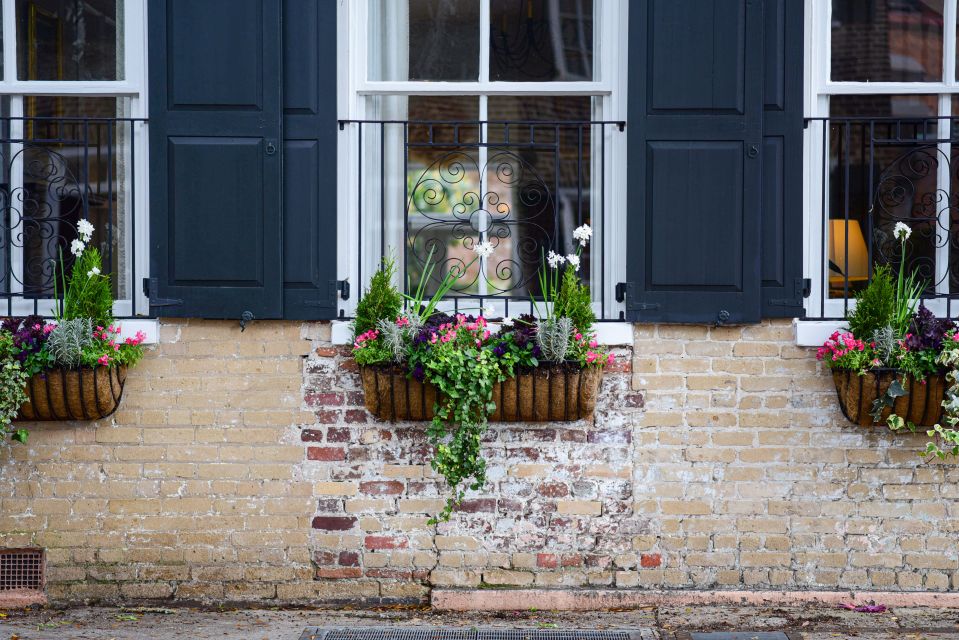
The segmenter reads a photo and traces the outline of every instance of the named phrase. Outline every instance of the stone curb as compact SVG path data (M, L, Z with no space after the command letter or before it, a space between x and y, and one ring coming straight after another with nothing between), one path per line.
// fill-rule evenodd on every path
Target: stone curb
M882 604L892 607L920 607L959 608L959 593L862 591L858 592L810 591L700 591L688 590L678 591L574 590L521 589L483 590L433 589L430 602L434 609L450 611L495 611L532 609L566 611L581 611L628 607L712 605L718 604L795 606L814 603L837 605L842 603L863 604Z

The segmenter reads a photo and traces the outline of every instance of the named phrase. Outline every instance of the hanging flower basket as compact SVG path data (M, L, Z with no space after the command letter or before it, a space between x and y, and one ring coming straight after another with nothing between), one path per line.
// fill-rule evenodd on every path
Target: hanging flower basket
M911 422L918 427L931 427L939 421L943 411L942 404L948 384L943 373L926 377L924 383L916 381L912 376L891 368L874 368L861 375L855 371L845 369L833 369L833 376L837 391L840 407L844 415L850 422L862 426L885 426L888 415L895 413L907 422ZM895 398L893 407L885 407L877 421L872 414L875 401L886 395L891 384L897 380L908 393Z
M112 415L118 408L123 392L127 371L125 366L114 367L99 366L74 369L58 368L42 372L31 377L27 384L28 401L21 406L18 419L26 421L98 420Z
M517 375L494 385L492 399L497 407L488 420L496 422L539 422L580 420L593 415L603 370L597 367L580 368L575 365L560 364L540 367ZM361 366L361 374L367 411L379 419L389 421L424 421L433 419L433 407L439 397L435 385L409 378L402 369L390 367Z

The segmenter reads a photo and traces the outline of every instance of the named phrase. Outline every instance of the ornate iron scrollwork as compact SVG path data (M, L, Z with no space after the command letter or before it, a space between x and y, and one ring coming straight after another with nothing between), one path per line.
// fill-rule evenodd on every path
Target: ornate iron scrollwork
M431 278L436 285L450 270L461 275L452 290L461 294L475 294L482 281L488 295L519 293L532 282L541 259L542 247L552 247L556 206L553 191L531 163L509 148L490 146L486 163L480 167L475 147L446 148L417 178L410 189L407 213L407 233L410 267L421 274L431 254L436 267ZM466 267L473 258L472 249L481 241L491 242L495 250L485 271L475 269L466 274ZM457 242L463 250L457 251Z

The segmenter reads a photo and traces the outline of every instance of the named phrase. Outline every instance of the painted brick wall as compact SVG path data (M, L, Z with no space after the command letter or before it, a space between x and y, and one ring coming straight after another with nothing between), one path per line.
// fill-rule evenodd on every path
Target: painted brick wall
M43 546L48 553L48 595L57 601L175 598L183 600L382 601L424 599L431 585L498 585L734 588L943 590L959 587L959 564L954 539L959 523L955 466L923 463L915 454L925 439L851 427L839 415L831 382L807 349L796 348L788 320L744 328L636 326L634 349L620 348L620 363L604 379L596 422L494 425L487 435L490 486L470 498L451 522L430 528L425 521L441 507L445 491L429 468L423 425L375 423L363 409L358 377L345 348L331 345L329 324L255 323L241 334L235 322L164 321L159 345L131 375L121 412L101 423L53 423L33 426L30 444L0 449L0 547Z

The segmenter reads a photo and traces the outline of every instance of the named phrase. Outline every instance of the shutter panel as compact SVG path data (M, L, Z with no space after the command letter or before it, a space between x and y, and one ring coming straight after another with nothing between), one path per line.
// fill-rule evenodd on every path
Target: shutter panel
M763 15L761 2L750 0L643 0L630 4L628 131L628 250L626 311L629 321L752 323L760 318L760 216L762 191Z
M765 0L765 68L763 142L762 297L762 314L763 318L780 317L799 317L803 315L802 241L803 158L803 3L784 0Z
M294 319L332 319L337 313L336 271L337 171L337 107L336 103L337 57L336 0L284 0L284 310L284 317Z
M280 0L149 0L150 168L151 190L151 276L149 287L152 313L166 316L224 318L239 318L244 311L251 311L258 319L282 316L281 183L281 103Z

